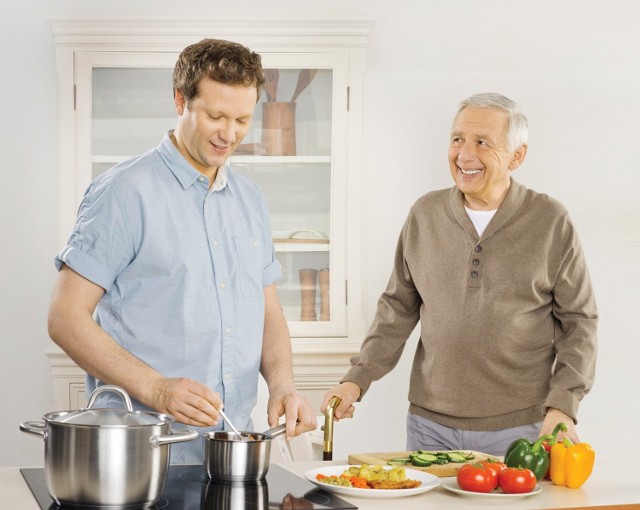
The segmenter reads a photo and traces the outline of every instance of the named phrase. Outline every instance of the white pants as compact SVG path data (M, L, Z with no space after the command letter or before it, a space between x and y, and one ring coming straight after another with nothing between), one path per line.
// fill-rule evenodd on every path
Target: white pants
M515 439L526 438L534 442L538 437L543 422L492 431L471 431L453 428L442 425L408 412L407 421L407 451L426 450L432 451L453 450L473 450L496 456L504 456L507 448Z

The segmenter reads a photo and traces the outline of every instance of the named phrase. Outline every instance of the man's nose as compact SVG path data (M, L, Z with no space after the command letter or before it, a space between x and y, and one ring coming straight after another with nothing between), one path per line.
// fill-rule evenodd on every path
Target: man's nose
M465 141L459 149L457 159L458 161L462 162L475 160L476 154L475 145Z
M223 125L220 131L220 136L225 143L231 144L235 142L236 136L235 123L231 120L227 120Z

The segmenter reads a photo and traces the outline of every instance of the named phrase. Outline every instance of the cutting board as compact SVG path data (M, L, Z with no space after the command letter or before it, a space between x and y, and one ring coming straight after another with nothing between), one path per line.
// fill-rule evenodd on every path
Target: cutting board
M411 452L385 452L381 453L371 453L349 454L348 459L349 464L359 464L382 465L386 465L389 460L395 458L407 457ZM408 464L404 467L408 469L413 469L430 473L440 477L451 477L456 476L457 472L464 463L447 463L449 464L439 465L434 464L427 467L419 467ZM466 452L471 452L475 454L475 458L468 462L470 463L486 459L494 456L480 452L465 450L460 450Z

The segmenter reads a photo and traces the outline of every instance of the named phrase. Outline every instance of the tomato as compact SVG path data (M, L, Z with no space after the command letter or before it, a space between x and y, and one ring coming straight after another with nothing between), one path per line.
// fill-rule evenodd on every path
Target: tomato
M507 468L506 464L495 458L489 458L479 462L481 464L485 466L485 468L493 470L498 478L502 471Z
M524 468L507 468L502 471L499 477L499 485L503 492L508 494L523 493L531 492L536 486L537 480L535 475L531 470Z
M495 471L486 467L478 462L473 464L466 464L461 467L457 474L457 482L461 489L468 491L475 492L486 493L490 492L498 486L498 478Z

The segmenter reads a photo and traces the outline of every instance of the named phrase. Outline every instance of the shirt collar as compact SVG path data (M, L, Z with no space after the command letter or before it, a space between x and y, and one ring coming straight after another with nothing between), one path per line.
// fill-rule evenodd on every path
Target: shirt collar
M195 169L184 157L175 146L171 138L172 129L166 133L158 146L157 150L163 160L180 183L184 189L188 188L198 181L202 174ZM225 188L229 184L228 177L228 171L226 165L222 165L219 169L210 191L219 191Z

